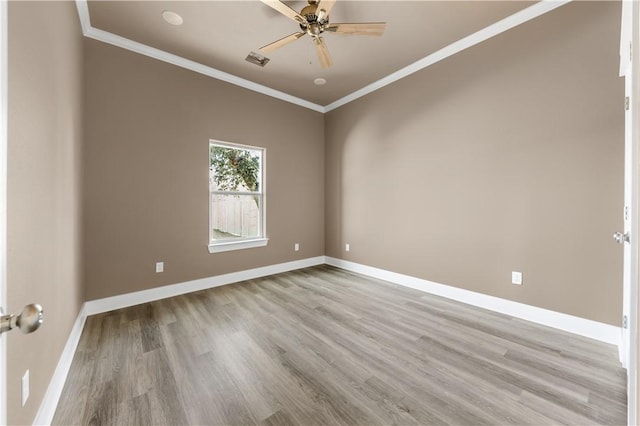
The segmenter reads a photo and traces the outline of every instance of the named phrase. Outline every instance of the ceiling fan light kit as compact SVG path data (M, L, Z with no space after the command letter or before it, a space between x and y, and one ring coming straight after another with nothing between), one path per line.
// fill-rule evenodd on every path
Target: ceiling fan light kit
M387 24L383 22L369 23L329 23L329 13L337 0L308 0L308 5L303 8L300 13L278 0L260 0L265 4L298 23L301 31L296 32L264 46L259 50L264 53L271 52L297 40L307 34L312 38L318 57L320 65L324 68L332 67L333 63L324 39L321 35L326 31L350 35L360 35L381 36Z

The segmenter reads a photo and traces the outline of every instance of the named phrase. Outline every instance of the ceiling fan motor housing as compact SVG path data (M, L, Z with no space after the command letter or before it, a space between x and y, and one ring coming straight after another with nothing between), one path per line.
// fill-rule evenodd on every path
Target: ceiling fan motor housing
M329 22L328 15L323 20L319 21L318 18L317 11L318 3L310 1L308 6L304 7L300 13L307 21L306 25L301 23L300 28L307 33L312 36L317 36L322 33L325 29Z

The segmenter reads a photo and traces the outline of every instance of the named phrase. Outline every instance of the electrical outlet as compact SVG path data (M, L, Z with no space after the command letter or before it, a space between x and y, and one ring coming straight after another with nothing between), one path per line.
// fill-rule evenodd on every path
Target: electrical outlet
M156 262L156 273L162 273L164 270L164 262Z
M512 284L521 285L522 285L523 277L523 276L522 272L520 272L512 271Z
M22 405L23 407L26 403L28 399L29 395L29 370L26 370L26 371L22 378Z
M299 243L295 243L294 246L294 251L299 251L300 248Z
M347 243L345 245L345 251L348 252L350 251L350 245L351 244Z

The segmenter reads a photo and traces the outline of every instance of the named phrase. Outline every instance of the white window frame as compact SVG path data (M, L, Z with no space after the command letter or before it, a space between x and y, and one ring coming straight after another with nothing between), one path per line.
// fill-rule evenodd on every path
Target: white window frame
M215 145L229 148L261 151L260 183L258 192L228 191L218 191L217 194L244 195L260 195L260 206L260 235L257 237L245 238L223 239L214 240L212 237L212 195L215 195L209 188L209 227L208 231L209 239L208 249L210 253L215 253L266 246L268 241L266 229L266 148L210 139L207 152L209 156L211 145ZM211 159L208 159L209 164Z

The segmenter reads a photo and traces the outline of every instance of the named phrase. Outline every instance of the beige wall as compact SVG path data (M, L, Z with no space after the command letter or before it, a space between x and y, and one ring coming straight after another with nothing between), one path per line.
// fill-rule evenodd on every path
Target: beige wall
M33 301L45 304L46 321L43 329L30 336L9 334L8 415L12 425L32 422L82 301L325 254L619 326L622 305L621 248L610 241L611 232L621 229L623 138L623 81L617 77L619 3L573 3L494 38L331 113L323 115L89 39L82 41L74 3L11 3L9 9L9 164L8 305L12 312ZM267 147L268 247L217 254L208 254L207 152L209 138ZM31 397L23 409L19 399L20 379L27 368L31 373ZM510 270L524 271L524 286L510 285ZM165 261L165 273L154 274L155 261ZM292 251L294 242L302 244L299 252ZM344 253L344 243L351 243L351 252Z
M161 62L95 41L87 39L85 43L85 74L86 134L83 162L85 169L84 201L85 228L84 232L86 295L89 300L320 255L324 255L324 120L321 114ZM269 242L267 247L212 254L208 253L208 147L209 139L266 147L267 234ZM165 273L155 274L155 261L165 261ZM300 242L300 252L294 252L293 245Z
M22 335L18 330L8 334L8 424L32 424L84 298L81 277L80 229L81 225L80 202L82 122L82 38L75 5L71 2L10 2L8 12L9 35L8 188L8 307L10 312L20 312L24 304L36 302L44 305L45 321L41 329L30 335ZM30 369L30 396L25 406L20 405L21 376Z
M326 161L326 254L332 256L610 324L620 325L622 298L622 249L611 241L612 232L622 229L623 181L623 80L618 77L620 2L575 2L509 31L326 115L325 133ZM524 272L524 285L511 285L511 270ZM344 252L344 243L351 244L351 252Z

